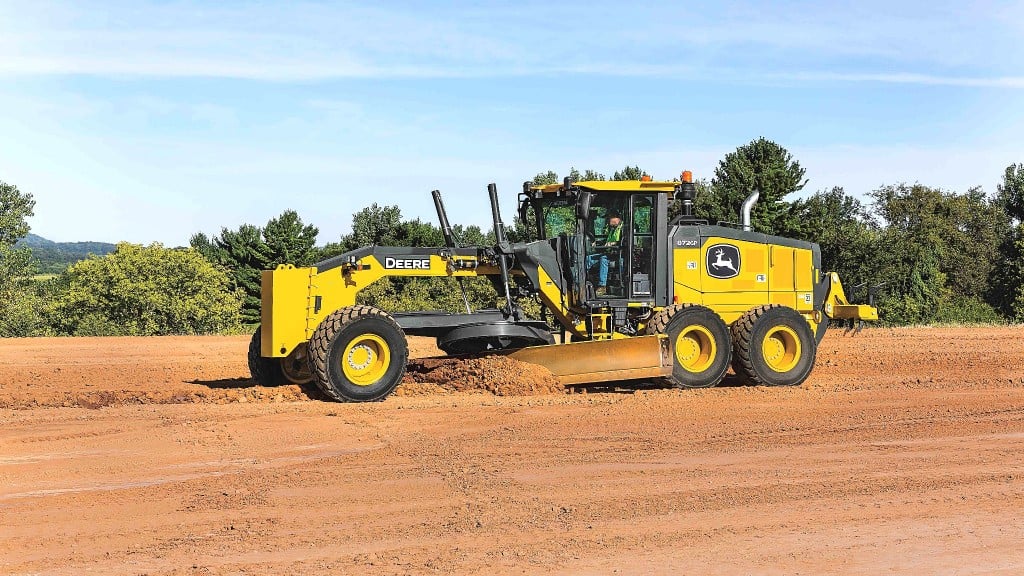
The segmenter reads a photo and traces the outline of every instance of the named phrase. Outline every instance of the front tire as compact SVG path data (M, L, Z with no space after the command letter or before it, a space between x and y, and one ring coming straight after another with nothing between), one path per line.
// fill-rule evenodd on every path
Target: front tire
M732 333L734 352L733 367L738 376L749 383L770 386L798 386L807 379L815 363L817 343L807 321L792 308L773 304L756 307L748 311L733 324Z
M327 396L339 401L364 402L382 400L393 392L404 376L408 355L408 347L404 332L388 314L374 307L358 305L340 309L326 317L315 330L309 344L309 358L316 384Z
M707 307L691 304L669 306L657 313L644 330L648 334L665 334L669 337L673 352L673 371L668 383L677 388L704 388L716 386L723 378L728 368L731 355L731 341L728 328L719 315Z

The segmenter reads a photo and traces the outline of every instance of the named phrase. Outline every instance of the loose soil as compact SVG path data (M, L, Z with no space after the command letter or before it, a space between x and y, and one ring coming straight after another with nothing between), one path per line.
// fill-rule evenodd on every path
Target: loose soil
M542 370L504 358L460 362L422 359L439 353L429 340L413 339L411 370L395 396L373 405L324 402L313 391L295 386L258 388L246 376L246 337L118 338L0 340L0 573L7 574L349 574L652 574L876 574L880 573L1021 574L1024 566L1024 330L1015 328L868 329L855 339L831 332L819 348L816 372L798 388L745 387L728 378L720 388L694 391L603 386L568 395Z
M395 391L399 395L411 395L477 391L490 393L500 396L521 396L564 393L565 388L550 371L543 367L502 356L492 356L477 358L431 358L410 361L403 384Z

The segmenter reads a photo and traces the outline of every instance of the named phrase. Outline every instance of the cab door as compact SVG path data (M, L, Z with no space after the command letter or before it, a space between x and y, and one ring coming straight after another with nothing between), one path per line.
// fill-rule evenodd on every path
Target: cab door
M635 300L648 300L653 298L656 280L656 255L657 207L655 195L639 194L632 197L629 224L628 274L626 280L630 288L630 297Z

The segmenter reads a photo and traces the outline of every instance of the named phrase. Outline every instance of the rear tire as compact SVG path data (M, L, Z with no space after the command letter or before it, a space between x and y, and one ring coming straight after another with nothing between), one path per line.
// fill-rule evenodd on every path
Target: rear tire
M281 371L285 379L294 384L302 386L312 383L314 378L308 357L308 343L302 343L295 348L290 355L285 358L280 359L280 365Z
M707 307L691 304L681 304L668 307L657 313L646 326L645 334L665 334L669 337L673 353L673 372L668 381L674 388L705 388L715 386L721 382L728 368L731 355L731 341L728 328L719 315Z
M266 358L261 356L261 328L257 328L250 342L248 353L248 364L251 376L258 386L273 387L284 385L288 382L281 368L281 360L277 358Z
M374 307L358 305L340 309L329 315L318 326L309 342L309 359L317 386L330 398L340 401L362 402L382 400L392 393L404 376L408 355L408 347L404 332L391 316Z
M807 379L815 363L817 343L807 321L793 309L775 304L756 307L748 311L735 322L731 328L734 349L733 368L737 375L748 383L771 386L798 386Z
M248 364L252 378L258 385L270 387L283 385L290 383L300 385L309 384L313 379L313 375L307 359L307 343L301 343L287 358L266 358L261 356L261 329L257 328L250 342L248 353Z

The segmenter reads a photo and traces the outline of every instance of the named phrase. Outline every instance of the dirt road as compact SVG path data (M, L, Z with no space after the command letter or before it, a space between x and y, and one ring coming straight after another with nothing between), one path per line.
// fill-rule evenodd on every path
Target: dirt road
M868 330L855 340L831 332L821 346L816 372L801 389L775 389L729 386L703 391L660 390L506 397L467 392L395 397L371 406L312 401L298 387L254 388L246 377L244 337L0 340L0 574L307 574L311 573L776 574L1022 574L1024 564L1024 328ZM416 341L415 355L432 354L430 342Z

